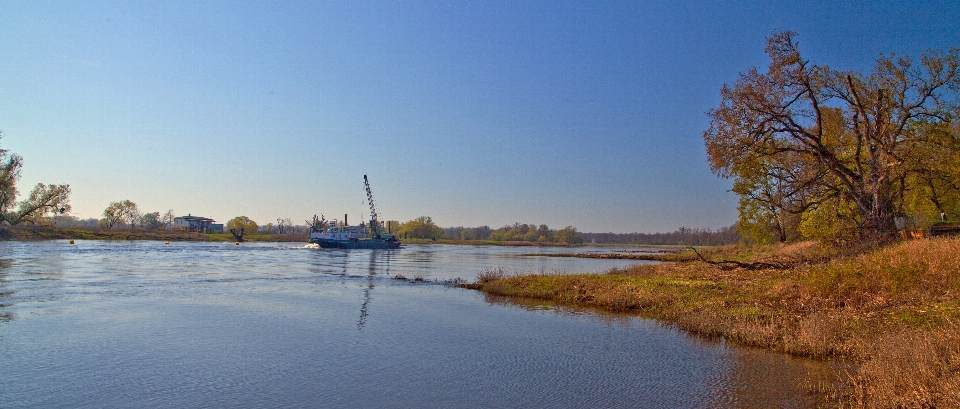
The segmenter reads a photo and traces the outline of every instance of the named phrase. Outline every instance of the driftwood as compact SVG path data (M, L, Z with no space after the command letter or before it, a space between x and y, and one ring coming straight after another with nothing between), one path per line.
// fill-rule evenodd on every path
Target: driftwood
M765 262L761 261L753 262L741 262L733 260L711 261L707 259L693 247L689 247L703 262L717 266L723 270L730 270L738 268L749 270L774 269L781 270L791 268L791 263L773 262Z

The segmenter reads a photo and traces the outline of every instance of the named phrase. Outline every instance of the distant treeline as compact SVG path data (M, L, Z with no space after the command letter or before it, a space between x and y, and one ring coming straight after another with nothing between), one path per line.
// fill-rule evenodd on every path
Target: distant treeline
M568 226L559 230L550 228L544 224L525 224L515 223L511 225L507 225L497 229L492 229L488 226L466 228L461 226L455 227L442 228L443 234L442 238L454 240L478 240L501 241L519 241L549 243L579 244L583 242L583 238L574 227Z
M406 238L494 241L525 241L529 242L577 244L584 243L659 245L692 245L696 246L734 244L740 242L740 236L734 226L713 230L682 227L676 231L669 233L584 233L571 226L560 229L553 229L545 225L513 223L494 230L487 225L476 227L438 227L430 217L424 216L404 223L395 221L389 222L390 230L402 239ZM59 216L48 224L66 228L86 228L93 229L104 228L102 219L91 218L81 219L69 216ZM282 233L295 234L307 234L311 226L303 225L293 225L289 219L285 219ZM278 225L271 224L259 225L258 232L262 234L274 234L281 233ZM149 226L139 222L136 227L141 230L163 230L162 226ZM147 219L156 220L156 216Z
M528 241L582 243L630 244L655 245L694 245L692 246L736 244L741 240L735 226L725 227L717 230L707 229L698 229L682 227L671 233L591 233L577 232L575 228L569 227L559 230L554 230L545 225L525 224L517 223L497 229L492 229L488 226L472 227L448 227L443 229L443 239L460 240Z
M106 219L89 218L81 219L70 215L47 218L42 225L54 226L64 228L99 229L111 230L113 226L108 227ZM172 212L169 218L170 223L162 223L159 212L142 214L139 220L134 221L132 229L128 221L116 225L116 229L153 231L158 230L168 230L173 219ZM289 218L282 219L283 225L271 223L263 225L257 225L257 229L248 232L252 234L295 234L304 235L310 232L310 225L294 225Z
M741 240L735 226L729 226L717 230L707 229L695 229L684 227L670 233L579 233L587 243L635 244L650 245L683 245L694 246L736 244Z

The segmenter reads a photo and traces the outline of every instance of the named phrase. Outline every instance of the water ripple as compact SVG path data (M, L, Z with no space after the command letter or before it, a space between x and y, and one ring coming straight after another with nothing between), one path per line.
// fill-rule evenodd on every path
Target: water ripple
M612 265L606 261L520 256L531 249L415 246L393 251L322 250L284 243L253 244L128 242L79 242L72 246L64 242L0 243L0 368L0 407L521 407L804 407L816 404L796 388L812 373L826 372L823 365L699 339L649 321L537 303L502 299L443 285L442 281L471 276L483 266L501 266L522 271L558 268L597 271ZM426 283L393 279L396 275L425 277Z

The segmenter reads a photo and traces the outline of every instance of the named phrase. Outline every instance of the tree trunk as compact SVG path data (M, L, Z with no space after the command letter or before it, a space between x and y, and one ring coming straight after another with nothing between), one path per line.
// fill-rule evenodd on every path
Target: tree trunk
M893 240L898 236L895 222L895 218L897 211L891 196L892 190L888 184L880 182L876 187L872 196L868 199L870 203L869 210L863 215L861 229L861 237L866 240L883 242Z
M229 229L230 233L234 236L238 243L239 242L243 242L243 240L244 228L240 228L238 233L237 229Z

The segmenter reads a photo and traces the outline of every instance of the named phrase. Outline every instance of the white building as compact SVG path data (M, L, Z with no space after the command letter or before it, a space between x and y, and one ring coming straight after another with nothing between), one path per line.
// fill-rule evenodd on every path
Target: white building
M188 216L175 217L172 229L176 230L196 232L206 233L223 232L223 224L218 224L212 219L188 214Z

